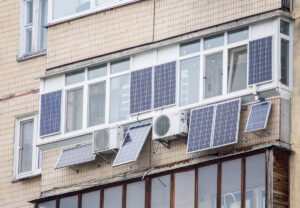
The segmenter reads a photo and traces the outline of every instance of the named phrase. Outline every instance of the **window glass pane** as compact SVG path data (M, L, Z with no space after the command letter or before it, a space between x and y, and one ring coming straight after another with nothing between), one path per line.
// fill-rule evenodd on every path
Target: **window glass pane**
M246 158L246 208L265 208L265 180L266 175L265 171L266 167L265 160L265 154L261 154L252 156Z
M67 92L67 106L66 125L66 131L68 132L80 129L82 128L82 124L83 98L83 90L81 87L80 89L72 90Z
M38 150L38 169L41 169L42 167L42 152L39 148Z
M26 6L26 24L32 24L33 20L33 1L27 1Z
M39 204L38 207L39 208L56 208L56 201L54 200L55 201L51 201Z
M32 52L32 29L30 28L28 29L26 29L26 36L25 49L25 53L28 53Z
M32 148L33 142L33 135L34 121L32 120L28 120L30 121L21 122L20 131L20 149L19 160L20 158L19 165L19 173L27 172L32 170L32 164L33 146Z
M165 175L167 176L157 177L152 179L151 194L151 207L160 208L170 208L170 182L171 178L170 175Z
M71 196L73 197L69 197L61 198L60 201L60 208L77 208L78 206L78 197L76 196Z
M111 63L111 71L112 75L114 73L116 73L129 70L130 68L130 60L129 58L127 59L120 60L112 62Z
M100 206L100 191L93 191L95 192L91 192L83 194L82 195L82 208L99 208Z
M198 52L200 51L200 40L196 40L191 42L180 44L180 56L182 56Z
M142 182L130 183L132 184L127 184L126 197L126 208L141 208L145 207L145 181L140 181Z
M104 208L121 208L122 206L122 186L119 186L110 188L104 190Z
M208 37L204 39L204 48L205 50L210 49L217 47L223 46L224 44L224 35L222 34L218 34L220 35L211 36L213 37Z
M244 89L248 88L247 87L247 49L246 45L241 47L235 48L229 50L228 55L228 92L232 92Z
M209 165L211 166L202 167L198 169L198 206L199 208L203 207L208 208L216 208L217 206L217 169L218 171L217 165Z
M90 9L90 5L91 1L89 0L67 0L69 1L61 0L53 0L53 19L64 17L85 11Z
M288 87L289 83L289 41L282 39L281 40L281 83L287 85Z
M39 49L46 49L47 35L47 30L44 26L47 24L48 10L48 0L40 0L39 3L39 37Z
M280 21L280 31L281 33L289 36L290 32L289 29L290 31L290 24L288 22L281 20Z
M184 172L175 174L175 208L193 208L194 206L194 200L195 180L195 173L194 171L190 171L188 172Z
M89 110L88 108L89 114L89 126L92 126L104 123L105 121L105 94L106 90L105 83L98 83L100 84L91 85L89 88Z
M85 75L84 70L79 70L81 71L77 71L71 72L66 74L66 85L69 85L81 82L85 81L84 80Z
M117 77L111 79L110 88L110 122L114 122L124 120L126 120L129 116L129 75L125 75Z
M234 160L222 163L222 191L221 189L222 197L222 207L230 207L240 208L241 206L241 159L236 159L238 160Z
M97 78L106 76L107 74L107 65L105 65L107 64L103 65L91 67L88 70L88 78L89 80Z
M240 41L249 39L248 38L248 28L240 28L242 29L238 29L233 31L229 31L228 34L228 43L234 43Z
M184 60L183 59L180 63L180 106L194 103L198 101L199 99L199 85L200 57L195 57Z
M118 0L96 0L96 6L105 7L114 5L120 1Z
M222 79L223 67L222 69L223 63L223 53L219 53L211 55L205 57L205 65L204 90L205 90L204 94L205 98L208 98L223 94L222 93Z

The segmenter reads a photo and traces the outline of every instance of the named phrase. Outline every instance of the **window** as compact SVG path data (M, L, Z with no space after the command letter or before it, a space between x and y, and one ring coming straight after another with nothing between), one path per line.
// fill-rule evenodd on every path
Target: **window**
M211 55L207 55L205 58L205 67L204 86L204 94L205 98L208 98L220 95L222 94L222 86L223 66L223 54L222 52L220 53L213 54Z
M51 20L62 20L68 18L75 17L79 15L97 10L101 10L112 7L118 6L128 2L132 2L134 0L70 0L66 1L58 0L50 0L52 4L51 12Z
M105 96L106 92L105 85L105 81L104 83L100 83L94 84L89 86L89 109L88 107L89 113L88 112L89 121L89 126L93 126L97 125L102 124L105 122Z
M20 36L20 56L23 56L25 54L29 54L46 49L46 45L47 33L46 28L43 26L47 24L48 10L48 0L21 0L21 13L20 18L21 26L20 31L21 29Z
M229 50L228 55L228 88L227 86L228 92L232 92L242 90L247 88L247 49L246 45L241 47L235 48Z
M213 37L208 37L204 39L204 50L212 49L218 47L225 45L224 44L224 35L222 34L218 34L220 35L211 36Z
M82 194L82 206L80 207L85 208L99 208L100 202L100 191L93 191L95 192L90 192Z
M82 128L83 108L83 88L80 88L68 91L67 92L67 102L66 121L66 131L68 132L81 129Z
M132 184L127 184L126 197L126 208L140 208L145 207L145 181L139 181L141 182L130 183Z
M165 175L167 176L157 177L152 179L151 190L151 207L160 208L169 208L170 206L170 192L171 180L171 176L169 175Z
M233 207L240 208L241 206L241 159L236 159L238 160L227 161L229 162L224 162L222 165L222 186L221 184L222 190L221 189L222 196L222 207Z
M54 200L55 201L51 201L39 204L38 207L39 208L56 208L56 201Z
M118 208L122 207L122 186L119 186L110 188L104 190L104 208Z
M280 53L280 58L281 76L281 80L280 78L281 83L287 86L288 86L290 85L289 80L290 64L290 44L289 46L290 38L290 23L284 20L280 20L280 34L281 40L280 44L281 48Z
M77 195L75 196L68 197L62 198L60 200L60 206L58 207L63 208L78 208L78 197Z
M189 172L176 173L175 176L175 199L174 204L175 202L175 208L183 208L181 207L189 208L193 208L194 206L194 200L195 180L195 172L193 171L187 171Z
M30 117L24 118L17 120L16 125L17 125L16 129L17 129L16 135L17 155L17 163L16 178L21 178L34 175L39 173L41 168L41 153L36 146L36 139L37 133L36 135L37 116L32 116Z
M228 42L229 44L245 40L249 39L248 38L248 28L246 27L247 28L243 28L231 31L228 32Z

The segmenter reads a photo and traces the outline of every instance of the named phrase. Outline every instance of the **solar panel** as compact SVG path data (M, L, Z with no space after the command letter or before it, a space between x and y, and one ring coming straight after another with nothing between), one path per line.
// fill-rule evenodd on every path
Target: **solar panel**
M213 125L214 110L215 106L211 104L211 106L194 109L191 111L190 124L188 138L188 145L187 152L190 153L210 148L211 146L211 137Z
M239 99L235 99L237 100L228 101L223 103L217 104L216 108L215 119L214 131L213 140L213 147L215 147L227 145L237 142L240 113L241 100Z
M60 90L61 91L57 91L44 94L41 97L41 107L40 128L40 136L42 136L55 133L60 132L61 120L61 99L62 91Z
M114 161L113 166L116 166L136 161L140 153L149 133L151 129L152 125L150 122L149 124L145 124L140 126L133 127L129 129L121 146Z
M258 130L265 129L267 124L268 119L271 107L271 101L267 101L269 102L265 102L252 105L251 110L249 115L247 124L245 132L257 131Z
M154 75L154 108L157 108L170 105L175 104L176 90L176 62L174 61L175 62L171 62L161 65L155 66Z
M264 38L252 41L249 42L249 59L248 84L251 85L268 81L272 80L272 37L268 37Z
M146 68L141 70L135 71L131 73L131 78L130 97L130 114L132 114L145 111L151 109L152 97L152 68L150 67L151 68Z
M85 144L87 145L83 145L75 147L68 149L64 149L61 154L58 160L55 169L60 168L67 167L84 163L90 162L95 160L96 156L93 152L92 144Z

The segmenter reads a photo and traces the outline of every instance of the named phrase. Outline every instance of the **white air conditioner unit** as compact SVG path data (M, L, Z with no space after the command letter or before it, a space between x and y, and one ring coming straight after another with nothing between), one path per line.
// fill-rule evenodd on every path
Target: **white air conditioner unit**
M119 148L124 136L124 131L123 127L116 127L114 128L108 128L95 131L93 137L93 147L94 153L108 154Z
M153 140L162 140L166 141L174 139L178 137L179 136L186 136L188 132L187 118L186 113L174 112L172 113L164 114L156 116L153 117L153 130L152 136L153 134Z

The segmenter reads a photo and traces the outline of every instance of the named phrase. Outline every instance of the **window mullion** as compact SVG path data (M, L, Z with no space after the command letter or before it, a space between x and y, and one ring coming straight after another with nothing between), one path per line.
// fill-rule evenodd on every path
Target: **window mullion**
M222 186L222 162L219 161L218 163L218 167L217 182L217 208L221 208L221 199L222 195L221 197L222 191L221 192Z
M246 192L245 194L246 190L246 157L243 157L241 163L242 161L242 167L241 165L242 170L241 171L241 208L245 208Z

